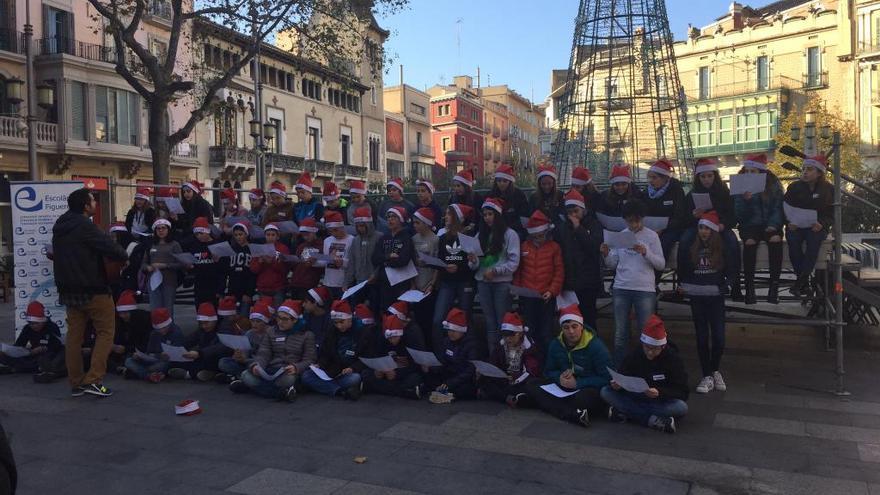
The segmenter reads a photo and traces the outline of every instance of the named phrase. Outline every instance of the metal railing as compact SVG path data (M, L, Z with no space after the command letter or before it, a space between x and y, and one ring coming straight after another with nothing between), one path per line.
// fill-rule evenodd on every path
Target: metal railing
M13 30L2 28L0 31L0 51L6 51L20 54L24 54L25 42L23 33Z
M813 73L803 74L802 79L802 87L805 89L809 89L824 88L828 86L828 72Z
M167 20L171 20L172 18L173 11L170 3L156 0L151 2L148 10L148 14L152 16L161 18Z
M300 156L287 155L274 153L267 153L264 158L266 167L274 168L296 173L301 173L304 169L304 158Z
M321 160L314 160L310 159L305 161L305 169L317 176L333 177L335 164L333 162Z
M367 171L366 167L347 164L337 164L335 167L335 177L342 179L354 178L355 179L365 179L367 175Z
M426 156L433 157L434 155L432 146L421 143L415 143L411 145L411 156Z
M256 153L254 150L245 148L222 146L211 146L209 149L209 167L224 167L228 165L233 165L247 167L255 167Z
M797 88L803 84L795 79L783 76L776 76L760 82L764 83L760 87L757 80L753 80L735 83L721 84L710 87L708 91L698 89L686 90L685 94L688 101L694 101L714 99L719 98L740 96L769 91Z
M194 144L185 143L181 143L176 146L172 151L172 156L178 158L183 158L198 159L198 145Z
M45 55L66 54L80 58L97 61L112 63L116 62L115 50L111 48L96 44L77 41L73 38L61 37L50 37L37 40L37 53L40 55Z

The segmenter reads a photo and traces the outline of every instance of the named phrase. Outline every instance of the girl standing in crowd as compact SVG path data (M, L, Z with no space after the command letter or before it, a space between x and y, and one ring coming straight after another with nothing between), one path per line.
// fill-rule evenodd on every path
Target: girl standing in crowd
M294 265L290 281L292 296L299 300L305 297L307 290L317 286L324 272L323 268L314 257L323 252L323 241L317 237L318 225L314 219L306 218L299 225L300 240L297 244L295 254L301 260Z
M674 245L680 240L682 234L689 223L689 218L685 194L681 182L673 176L673 165L665 159L659 159L649 169L647 173L648 185L644 195L646 206L646 216L666 218L668 222L666 227L656 231L660 239L664 257L668 258Z
M515 170L509 165L503 164L496 169L493 186L487 197L501 200L500 204L504 205L505 209L502 213L505 225L517 232L520 237L520 242L525 239L526 235L524 224L530 214L528 201L524 192L515 186ZM481 224L478 230L483 230Z
M345 271L350 259L349 251L355 238L346 232L342 213L334 211L327 211L324 216L324 224L330 234L323 240L323 253L331 258L329 261L318 263L314 266L324 266L324 285L329 288L334 299L340 297L345 283Z
M632 247L610 249L604 242L600 247L600 251L605 258L605 266L615 271L612 294L615 326L614 349L614 364L618 366L629 351L630 323L629 317L631 310L635 311L638 328L643 328L648 319L655 311L656 298L655 285L655 271L662 270L665 266L665 260L657 233L643 226L644 207L641 201L628 201L623 207L623 216L628 226L623 232L632 232L636 242Z
M696 235L696 225L702 214L708 211L716 211L720 221L719 226L725 253L726 276L732 299L736 301L743 301L740 283L740 250L739 241L732 230L736 223L733 200L727 187L723 182L718 171L717 160L710 158L701 158L696 162L695 171L697 178L691 191L687 196L688 210L692 212L691 225L688 231L682 236L679 249L688 250ZM701 194L708 194L711 202L711 209L696 208L694 200L694 193Z
M696 333L698 353L702 370L702 378L696 389L697 393L707 393L714 389L721 391L726 390L726 385L719 369L725 343L725 303L722 290L725 285L724 266L726 262L725 252L720 234L720 219L716 212L706 212L699 221L697 238L688 249L678 248L678 267L681 280L680 290L689 295L692 315Z
M250 269L252 259L248 240L250 225L245 221L236 223L232 228L232 238L230 245L235 253L230 259L227 273L226 294L233 296L238 303L239 314L248 315L251 306L256 280L256 276Z
M345 290L373 277L375 273L375 267L372 262L372 254L381 235L375 230L372 211L369 206L361 206L356 209L353 220L357 234L354 239L349 252L350 260L346 268L345 277ZM356 305L366 299L375 300L375 285L369 285L351 297Z
M346 212L347 225L356 225L355 217L357 216L356 211L361 208L369 208L374 228L376 223L377 209L375 205L367 199L367 184L363 181L353 180L349 182L349 205Z
M641 197L639 190L632 183L632 179L630 173L629 165L623 164L613 166L609 180L611 187L602 193L599 201L595 208L596 212L611 217L623 217L623 209L626 204Z
M432 182L425 179L417 179L416 184L417 203L415 206L416 209L427 208L432 212L433 218L439 220L442 216L442 212L438 204L434 199L435 188Z
M473 304L475 287L474 278L474 270L477 264L470 265L467 254L460 245L458 234L464 231L468 225L472 224L473 209L465 204L453 204L448 207L444 217L445 225L445 231L438 241L438 252L437 257L447 265L438 271L436 286L437 295L433 314L431 343L433 349L439 349L444 335L442 324L443 318L454 305L462 309L466 314L470 315Z
M405 268L416 259L415 251L412 238L405 228L407 214L403 207L393 206L387 210L385 218L389 232L383 235L377 243L372 256L372 264L377 267L376 282L378 286L379 294L378 308L385 308L391 305L404 292L411 286L411 280L402 280L392 286L389 280L386 268L395 269ZM389 191L393 188L389 185Z
M249 206L249 210L247 215L245 216L252 225L263 225L263 219L267 208L265 202L264 190L258 188L253 188L248 192Z
M506 225L504 202L496 197L490 197L484 203L481 211L485 228L480 229L479 240L483 255L478 262L479 267L475 276L481 304L485 317L488 348L491 354L498 347L500 339L500 323L505 313L509 311L511 305L510 288L514 273L519 266L520 258L520 239L516 232ZM476 263L478 258L473 254L468 254L471 265ZM507 187L513 187L511 180Z
M210 203L201 196L204 185L196 180L192 179L182 185L181 190L181 205L184 210L184 217L180 219L178 229L184 233L189 233L196 218L203 217L207 219L212 224L214 220L213 209Z
M558 175L555 167L549 164L539 165L537 176L537 187L535 191L529 199L529 212L541 211L550 222L551 226L559 224L564 216L563 196L561 191L557 187ZM558 229L553 234L558 236Z
M382 232L387 234L389 230L387 219L388 213L392 208L401 208L407 216L412 215L415 209L414 205L403 196L404 192L403 180L398 177L389 180L386 186L387 198L381 202L378 208L378 229Z
M797 297L802 296L815 266L822 243L827 236L833 221L833 188L826 179L827 159L820 155L805 158L801 178L789 185L784 197L784 202L793 207L817 211L817 221L810 228L799 227L790 222L786 227L786 236L789 248L789 257L797 279L790 292Z
M240 206L238 194L232 188L226 188L221 193L221 201L223 208L220 221L224 234L229 235L231 234L233 224L246 218L249 212L244 207Z
M156 190L155 205L155 218L160 218L168 220L172 223L172 230L176 229L176 223L178 220L178 215L170 212L166 203L166 199L177 197L176 189L171 187L161 187Z
M596 300L603 291L602 261L599 250L603 240L603 229L594 215L588 214L587 205L584 197L574 188L565 195L566 219L561 227L560 244L562 250L564 273L563 290L574 291L577 296L580 310L588 327L598 331L596 314Z
M550 221L541 210L536 210L530 217L526 227L529 235L528 239L521 244L519 265L514 276L513 285L531 290L537 293L538 297L519 297L520 309L538 345L544 350L554 337L556 298L561 292L564 278L562 252L559 244L549 238L551 227Z
M263 216L261 225L265 225L272 222L278 222L293 221L294 219L292 202L288 200L286 186L281 182L276 180L271 183L269 194L269 203Z
M192 236L184 240L183 250L193 255L194 264L186 268L192 271L194 278L194 299L197 307L203 302L217 303L224 286L224 271L211 254L209 247L214 241L211 232L211 226L205 217L198 217L193 223Z
M153 225L154 238L142 261L141 270L146 273L146 282L150 295L150 309L167 308L173 318L175 296L178 285L178 270L182 269L183 265L174 255L182 252L180 244L171 237L171 223L165 219L157 219ZM161 272L161 282L154 290L152 283L153 272Z
M294 221L299 223L305 218L310 217L316 220L322 219L324 215L323 206L321 199L315 197L313 193L313 182L308 172L303 172L299 177L295 185L295 189L298 200L293 206Z
M465 205L473 210L479 210L482 204L483 200L481 196L473 190L474 184L474 179L473 174L470 170L462 169L453 177L452 192L449 201L449 206L456 204ZM477 222L473 222L465 226L463 232L469 236L473 236L477 228Z
M126 214L125 225L128 231L133 235L149 235L153 223L156 217L156 212L150 204L150 198L153 192L150 188L144 187L139 187L136 192L133 205Z
M288 271L288 264L284 260L284 256L289 255L289 249L280 240L280 230L275 224L271 223L264 228L266 245L274 246L275 251L274 255L258 257L252 257L249 268L256 275L255 286L260 296L267 296L273 299L274 307L279 306L284 300Z
M763 241L767 244L770 280L767 299L772 304L778 304L778 289L783 257L782 244L782 229L784 221L783 208L783 190L779 179L767 169L767 158L764 153L746 156L740 174L764 174L766 180L763 192L755 194L749 192L734 196L735 215L739 226L740 237L743 241L743 265L745 280L745 304L756 304L755 285L755 269L758 245Z
M418 273L417 277L413 279L414 289L423 292L426 296L414 305L414 319L423 332L426 341L432 341L432 327L433 317L432 312L435 306L435 286L439 271L434 267L426 265L418 256L420 254L432 257L437 257L439 239L433 231L434 225L439 217L435 217L433 210L426 206L417 210L413 217L413 226L415 233L412 238L416 256L415 263Z
M591 215L595 216L593 211L599 203L601 199L601 194L595 186L592 179L591 174L588 168L581 166L573 168L570 182L571 190L575 190L582 195Z

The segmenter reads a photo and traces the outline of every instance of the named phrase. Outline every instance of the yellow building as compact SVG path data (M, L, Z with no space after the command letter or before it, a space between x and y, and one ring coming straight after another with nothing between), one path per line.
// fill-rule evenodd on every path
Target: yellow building
M540 153L538 138L542 121L544 117L535 104L506 85L479 87L479 94L482 100L496 102L506 107L509 130L508 134L510 154L510 162L518 172L530 174L535 171Z
M491 177L500 164L511 164L511 151L509 125L509 113L507 107L502 103L483 98L484 136L484 174Z
M859 126L862 145L861 152L866 164L876 170L880 165L880 0L857 0L855 4L855 12L853 20L855 36L851 37L856 44L852 48L856 65L857 76L855 88L857 114L856 118Z
M384 88L384 104L386 119L386 136L387 172L389 177L400 177L405 179L407 184L418 178L432 178L435 164L435 157L432 142L430 115L430 94L402 83L398 85Z

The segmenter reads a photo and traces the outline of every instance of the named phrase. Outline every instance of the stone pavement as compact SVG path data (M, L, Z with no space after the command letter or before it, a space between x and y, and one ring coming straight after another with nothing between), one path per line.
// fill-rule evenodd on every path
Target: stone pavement
M589 430L566 424L535 411L510 410L498 403L472 402L443 405L366 395L357 404L306 394L290 405L232 393L220 385L181 382L152 385L111 376L106 381L116 394L109 399L69 398L67 384L35 385L28 376L0 376L0 421L10 435L20 474L20 494L234 494L257 495L294 494L409 494L413 493L590 494L813 494L880 495L880 394L877 390L878 353L847 349L848 388L854 395L844 401L824 391L834 388L833 355L824 351L817 330L761 326L758 320L754 325L730 327L723 367L730 391L690 398L691 414L680 423L677 435L666 435L630 425L613 425L598 419ZM691 328L680 324L670 331L686 359L693 386L698 370ZM186 397L200 400L205 413L192 417L175 417L172 406ZM9 304L0 306L0 321L6 322L0 341L11 339ZM354 463L355 456L367 456L365 464Z

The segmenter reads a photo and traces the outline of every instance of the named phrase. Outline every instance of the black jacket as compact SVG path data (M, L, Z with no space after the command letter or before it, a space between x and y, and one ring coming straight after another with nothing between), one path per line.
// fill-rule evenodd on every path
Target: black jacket
M403 229L395 235L388 233L383 235L376 244L371 259L372 264L377 267L380 279L385 283L389 283L388 282L384 267L401 268L405 267L412 261L416 260L415 249L411 235L406 229ZM397 258L390 258L391 254L398 254ZM409 281L403 281L402 283L409 283Z
M109 290L107 278L103 262L103 257L118 261L125 261L128 257L124 249L113 241L108 234L104 232L83 214L69 211L57 219L53 227L53 236L52 240L55 282L60 294L108 294Z
M598 196L593 198L598 199L595 206L594 210L598 213L613 217L623 217L623 205L632 200L637 199L643 199L641 192L634 184L630 183L628 195L621 196L614 192L613 187L606 190Z
M230 244L236 256L221 258L221 260L228 260L228 265L226 269L227 281L226 294L233 295L237 297L244 296L252 296L255 290L256 284L256 275L250 270L251 256L249 246L242 246L233 241Z
M568 218L561 226L559 234L563 257L564 270L565 274L563 288L567 290L577 291L584 290L599 290L603 288L602 265L602 260L599 249L604 240L603 228L595 218L584 216L579 227L575 229Z
M683 362L678 355L677 348L670 343L654 360L648 360L640 346L632 351L624 360L618 372L628 376L642 377L650 387L655 388L659 391L659 399L665 400L676 399L687 401L689 393L687 375Z
M188 252L192 254L196 261L192 268L191 272L195 280L196 291L202 294L220 294L223 292L224 278L224 274L222 262L215 262L208 248L213 242L204 243L199 241L194 237L190 237L183 242L182 248L184 252Z
M58 352L63 352L64 346L61 340L60 328L52 321L47 321L42 331L38 332L31 328L31 324L26 324L23 328L15 342L15 346L33 349L39 347L47 347L49 354L54 354Z
M680 181L671 177L668 187L662 196L653 199L648 195L647 188L643 193L643 199L646 206L646 216L655 217L664 217L669 218L668 230L674 230L679 231L684 229L688 226L691 213L687 208L686 197Z
M191 333L186 340L185 347L190 351L195 351L199 352L201 360L209 362L205 364L215 365L217 360L221 357L232 355L232 350L220 342L217 329L213 331L207 332L198 327L195 332Z
M132 311L130 320L126 322L117 316L114 343L125 346L126 350L126 354L133 354L136 349L146 353L148 343L152 329L149 311L136 309Z
M361 328L355 323L346 333L340 333L334 325L328 330L324 340L318 351L318 364L329 376L334 377L338 376L344 368L352 368L356 373L364 369L364 364L357 358L368 352L369 341L365 336L363 330L376 331L375 327Z
M688 226L696 227L699 220L692 215L695 208L693 197L693 193L709 193L713 209L717 214L721 223L724 225L725 229L733 229L736 225L736 218L733 198L730 194L728 187L723 184L719 186L707 189L700 184L698 179L694 184L692 191L688 193L686 198L687 204L686 210L687 212Z
M790 184L787 189L784 196L784 202L791 206L799 208L817 210L817 221L822 225L825 230L829 229L833 223L833 198L834 194L833 187L828 181L824 181L818 182L815 188L811 189L808 183L802 180L798 180Z
M522 218L528 218L531 214L528 200L525 194L522 190L511 185L506 193L502 193L495 186L487 195L487 199L490 197L501 198L504 202L504 212L503 216L508 227L514 230L519 234L521 241L527 237L527 232L522 222ZM485 225L482 219L481 211L482 205L475 210L474 214L478 216L481 230Z
M475 340L466 335L457 341L452 341L448 337L444 337L443 343L440 349L435 351L438 359L443 365L442 372L444 378L444 382L451 389L455 389L469 382L474 382L475 378L475 368L471 361L479 358Z
M181 197L181 204L185 213L178 216L177 226L184 235L191 235L192 225L196 218L203 217L207 219L209 224L213 224L214 220L213 210L211 204L201 196L195 195L192 200L188 201Z
M143 216L143 220L148 232L151 232L152 228L152 224L156 218L156 213L154 208L150 206L147 206L144 211ZM132 232L132 227L134 219L137 210L133 207L127 211L125 222L126 228L129 232Z

